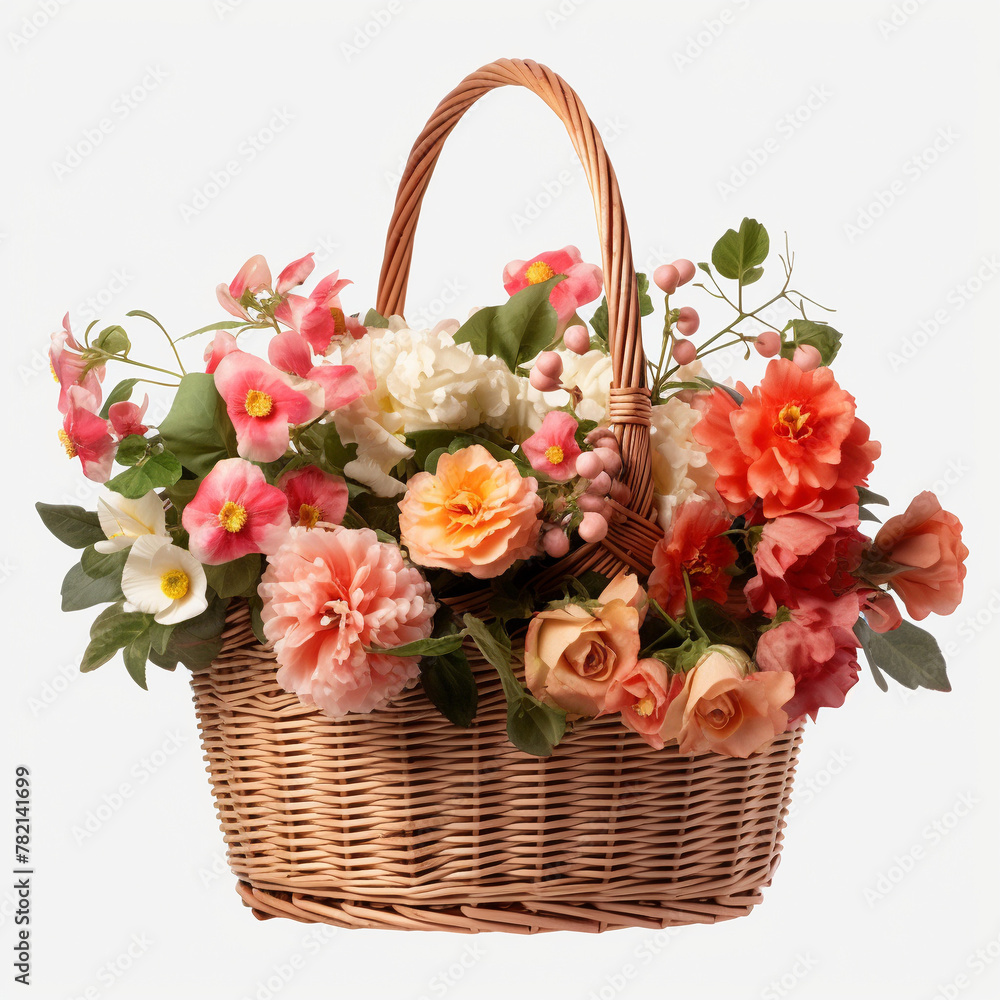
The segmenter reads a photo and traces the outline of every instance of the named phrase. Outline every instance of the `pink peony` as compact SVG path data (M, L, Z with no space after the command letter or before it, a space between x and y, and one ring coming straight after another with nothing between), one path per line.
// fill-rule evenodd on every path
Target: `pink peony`
M214 339L205 349L204 358L206 365L205 372L213 375L219 364L224 357L231 353L239 351L236 337L226 331L221 330L216 332Z
M119 441L131 435L145 436L149 428L142 421L148 407L149 398L146 394L141 405L128 401L121 401L111 405L108 412L110 422L115 438Z
M110 476L117 445L109 430L109 423L92 410L95 400L86 387L72 384L67 390L67 408L59 438L70 458L79 457L85 477L96 482L106 482Z
M323 408L319 397L320 387L312 383L302 383L301 390L294 388L286 375L254 355L240 351L229 354L221 360L215 373L215 384L225 403L236 432L238 455L257 463L275 461L283 456L289 444L289 425L303 424L322 414Z
M261 618L266 637L273 642L278 663L277 682L286 690L296 693L303 704L317 706L325 715L335 718L351 712L368 713L384 706L401 691L414 685L419 675L419 656L402 657L366 651L366 647L395 647L430 636L435 608L430 586L418 570L405 564L399 547L379 542L373 530L336 528L318 532L295 526L269 562L258 590L264 602Z
M334 272L320 280L308 297L297 295L288 295L275 311L275 318L306 339L318 354L325 354L334 336L340 336L347 331L346 318L338 297L339 292L351 282L347 279L339 279L339 272Z
M183 510L182 525L189 535L189 549L198 561L206 565L217 565L235 560L252 553L271 553L282 543L290 526L287 498L281 490L268 484L260 468L242 459L235 458L219 461L200 484L194 497Z
M283 474L275 484L286 494L290 519L294 525L310 528L321 522L339 525L345 514L348 502L348 490L345 482L341 477L326 473L317 467L311 465Z
M576 459L581 453L575 437L578 427L577 421L569 414L563 411L553 410L545 415L539 430L523 441L521 446L533 469L559 482L568 480L576 476Z
M262 291L271 289L272 280L270 270L264 257L258 254L247 260L229 285L221 284L217 286L217 296L224 309L236 318L251 321L243 301L245 295L255 296Z
M96 412L101 406L101 383L105 374L104 364L89 366L82 353L84 349L72 335L68 312L62 320L62 330L52 334L49 355L51 370L60 387L58 407L60 413L66 414L69 408L68 394L71 387L80 386L90 398L88 407ZM84 405L84 401L78 392L78 405Z
M324 409L331 412L370 392L374 387L374 379L365 379L353 365L313 364L312 346L306 338L294 332L286 331L274 336L268 345L268 359L274 367L284 372L315 383L323 389Z
M583 262L579 250L573 246L568 246L559 251L550 251L539 254L528 261L520 260L511 261L504 269L503 280L505 289L510 296L531 285L544 282L559 274L567 276L555 285L550 294L550 302L558 316L560 326L564 326L579 307L596 299L603 289L603 275L600 267Z
M795 728L807 714L815 721L819 709L823 707L837 708L843 705L847 691L857 682L859 665L857 658L858 643L851 628L838 625L823 626L791 620L763 632L757 645L756 660L762 671L788 671L795 677L795 694L784 707L790 719L788 729Z
M663 749L664 743L661 731L668 706L683 686L684 675L676 675L672 678L664 663L655 659L640 659L631 668L617 672L609 684L605 700L605 711L610 712L619 712L623 725L635 732L647 743L655 749Z

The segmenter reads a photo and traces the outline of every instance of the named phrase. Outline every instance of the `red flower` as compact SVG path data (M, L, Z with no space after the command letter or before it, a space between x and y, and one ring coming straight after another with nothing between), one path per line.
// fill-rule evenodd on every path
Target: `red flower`
M962 543L962 524L956 516L943 510L934 493L924 491L912 500L904 514L889 518L875 536L874 547L878 557L903 567L884 578L870 577L874 583L887 582L901 596L909 614L916 620L922 620L930 613L951 614L962 600L966 569L964 562L970 550Z
M796 610L809 598L819 598L832 603L843 597L851 626L858 615L857 579L851 574L859 567L865 540L858 530L858 508L852 506L841 518L823 519L805 514L792 514L777 518L764 526L754 557L757 573L744 587L749 608L773 618L780 606Z
M69 458L79 457L85 477L96 482L106 482L110 476L117 446L109 430L109 423L92 410L95 403L92 395L84 385L73 385L68 387L66 394L67 409L59 436Z
M723 533L731 528L731 521L724 511L710 503L699 501L688 501L679 508L672 522L670 533L658 542L652 556L654 569L649 579L648 593L673 617L682 617L685 607L684 573L689 576L693 600L704 598L721 604L726 601L730 579L725 571L735 561L737 554L735 546Z
M528 260L513 260L504 268L503 279L505 289L511 296L531 285L546 281L560 274L567 276L553 287L549 297L550 303L556 311L560 325L565 325L579 307L597 298L603 287L603 274L598 266L585 263L578 249L571 245L560 250L544 252Z
M737 387L745 397L741 405L720 388L714 390L701 420L694 427L693 436L709 449L709 459L718 473L717 488L732 514L743 513L760 497L766 518L797 512L813 513L840 509L857 503L856 486L865 483L881 450L878 442L869 440L870 428L855 416L855 399L837 384L828 366L804 373L789 358L770 361L761 384L751 392L742 384Z
M335 524L341 524L348 504L348 490L345 482L341 477L326 473L318 467L309 465L284 474L277 480L276 485L287 496L289 516L293 525L311 528L320 522Z

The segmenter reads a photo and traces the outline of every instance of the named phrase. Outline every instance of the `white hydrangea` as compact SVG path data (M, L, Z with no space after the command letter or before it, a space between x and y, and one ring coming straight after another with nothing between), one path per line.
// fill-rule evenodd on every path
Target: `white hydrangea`
M391 317L388 329L371 330L362 338L343 347L342 362L371 372L376 386L372 392L333 413L341 440L358 445L358 458L344 469L347 475L370 487L378 496L392 496L404 490L404 484L390 475L396 464L414 454L404 441L405 434L433 429L465 430L484 423L519 441L539 427L544 410L539 399L530 397L527 379L514 376L500 359L476 355L468 344L455 344L453 333L456 328L454 321L444 321L431 330L412 330L398 317Z
M559 380L568 389L577 388L581 397L574 409L580 419L601 422L606 418L612 380L612 362L609 355L597 349L591 350L582 355L565 349L559 349L554 352L563 360L563 370ZM562 390L543 394L549 409L566 405L570 400L569 392Z

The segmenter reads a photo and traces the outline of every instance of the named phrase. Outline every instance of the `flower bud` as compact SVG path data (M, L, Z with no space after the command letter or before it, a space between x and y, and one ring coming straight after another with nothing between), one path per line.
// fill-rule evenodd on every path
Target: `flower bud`
M591 345L590 336L585 326L581 325L575 325L566 329L563 336L563 342L567 349L577 354L581 355L587 353L590 349Z
M546 351L539 354L534 363L534 367L544 375L552 379L557 379L561 376L563 369L563 362L561 357L554 351Z
M598 456L603 466L603 471L613 478L619 474L622 467L622 463L619 451L606 447L601 446L594 449L593 454Z
M608 530L608 521L598 513L589 512L584 514L582 521L578 529L579 536L584 542L593 543L599 541L606 537Z
M795 349L792 360L802 371L807 372L815 370L821 363L822 357L818 349L811 345L801 345Z
M696 273L696 266L691 260L685 259L678 259L673 262L673 266L678 272L679 276L678 285L683 285L692 280Z
M593 480L604 471L604 464L600 457L592 451L590 452L583 452L577 457L576 466L577 475L584 479Z
M678 268L671 264L665 264L656 268L653 273L653 278L654 282L660 290L667 294L672 294L678 286L680 279Z
M602 471L596 477L592 479L587 488L586 492L592 495L605 497L609 495L612 482L611 478L607 472Z
M755 349L762 357L767 358L773 357L779 353L781 345L781 339L779 334L775 331L768 330L761 333L756 337L755 344Z
M599 513L607 519L610 513L610 509L607 501L604 497L588 494L582 494L578 500L579 509L585 512L590 512Z
M554 558L560 558L568 553L569 549L569 540L565 532L557 528L551 528L544 533L542 537L542 547L546 554Z
M672 352L672 357L678 364L683 365L689 364L695 360L697 356L697 351L694 344L689 341L678 341L673 345Z
M558 379L554 379L541 372L539 368L533 367L530 372L529 379L530 385L537 390L543 392L549 392L557 390L561 388L561 384Z
M685 336L691 336L698 331L700 323L700 318L697 310L691 307L682 307L678 312L678 319L676 325L678 332Z

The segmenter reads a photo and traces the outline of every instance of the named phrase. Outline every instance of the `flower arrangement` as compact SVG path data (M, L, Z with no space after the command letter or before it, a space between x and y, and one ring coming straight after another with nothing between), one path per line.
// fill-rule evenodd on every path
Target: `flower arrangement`
M176 371L136 359L129 334L117 324L77 340L65 319L50 348L66 452L102 490L94 510L38 503L44 525L82 555L61 586L65 611L106 605L94 622L81 669L93 671L121 651L127 672L145 688L147 667L205 666L219 654L229 604L247 601L258 640L275 649L277 683L329 717L376 711L417 683L449 721L468 727L477 713L477 685L469 650L498 671L508 701L508 738L524 752L546 757L576 721L611 714L653 748L746 757L825 708L839 707L858 678L861 648L877 684L949 690L943 659L933 638L908 620L953 612L961 600L966 556L959 520L925 492L867 536L860 528L886 500L866 486L881 449L831 369L842 335L806 313L817 304L791 286L793 256L779 254L783 280L775 294L752 307L746 302L770 255L769 234L752 218L717 241L708 264L679 259L652 274L664 303L659 360L648 362L652 407L650 437L658 540L649 573L563 575L560 593L536 593L535 579L576 549L601 543L628 500L618 439L607 420L612 374L606 300L585 321L579 313L602 293L602 272L572 247L509 263L501 275L507 301L419 331L397 316L348 314L339 298L350 283L332 273L301 294L315 266L310 253L273 277L264 257L252 257L216 295L228 316L176 339L146 311L127 314L154 324L170 343ZM707 376L702 359L733 346L769 359L759 386L721 384ZM694 305L674 305L683 290L709 296L735 316L718 331L699 338L700 316ZM170 410L154 427L136 389L146 381L172 389ZM209 338L199 373L185 370L178 344L191 337ZM465 596L486 590L489 615L458 614ZM106 368L117 363L137 369L102 398ZM639 275L641 314L655 314L647 278ZM763 311L790 316L780 329L764 328Z

